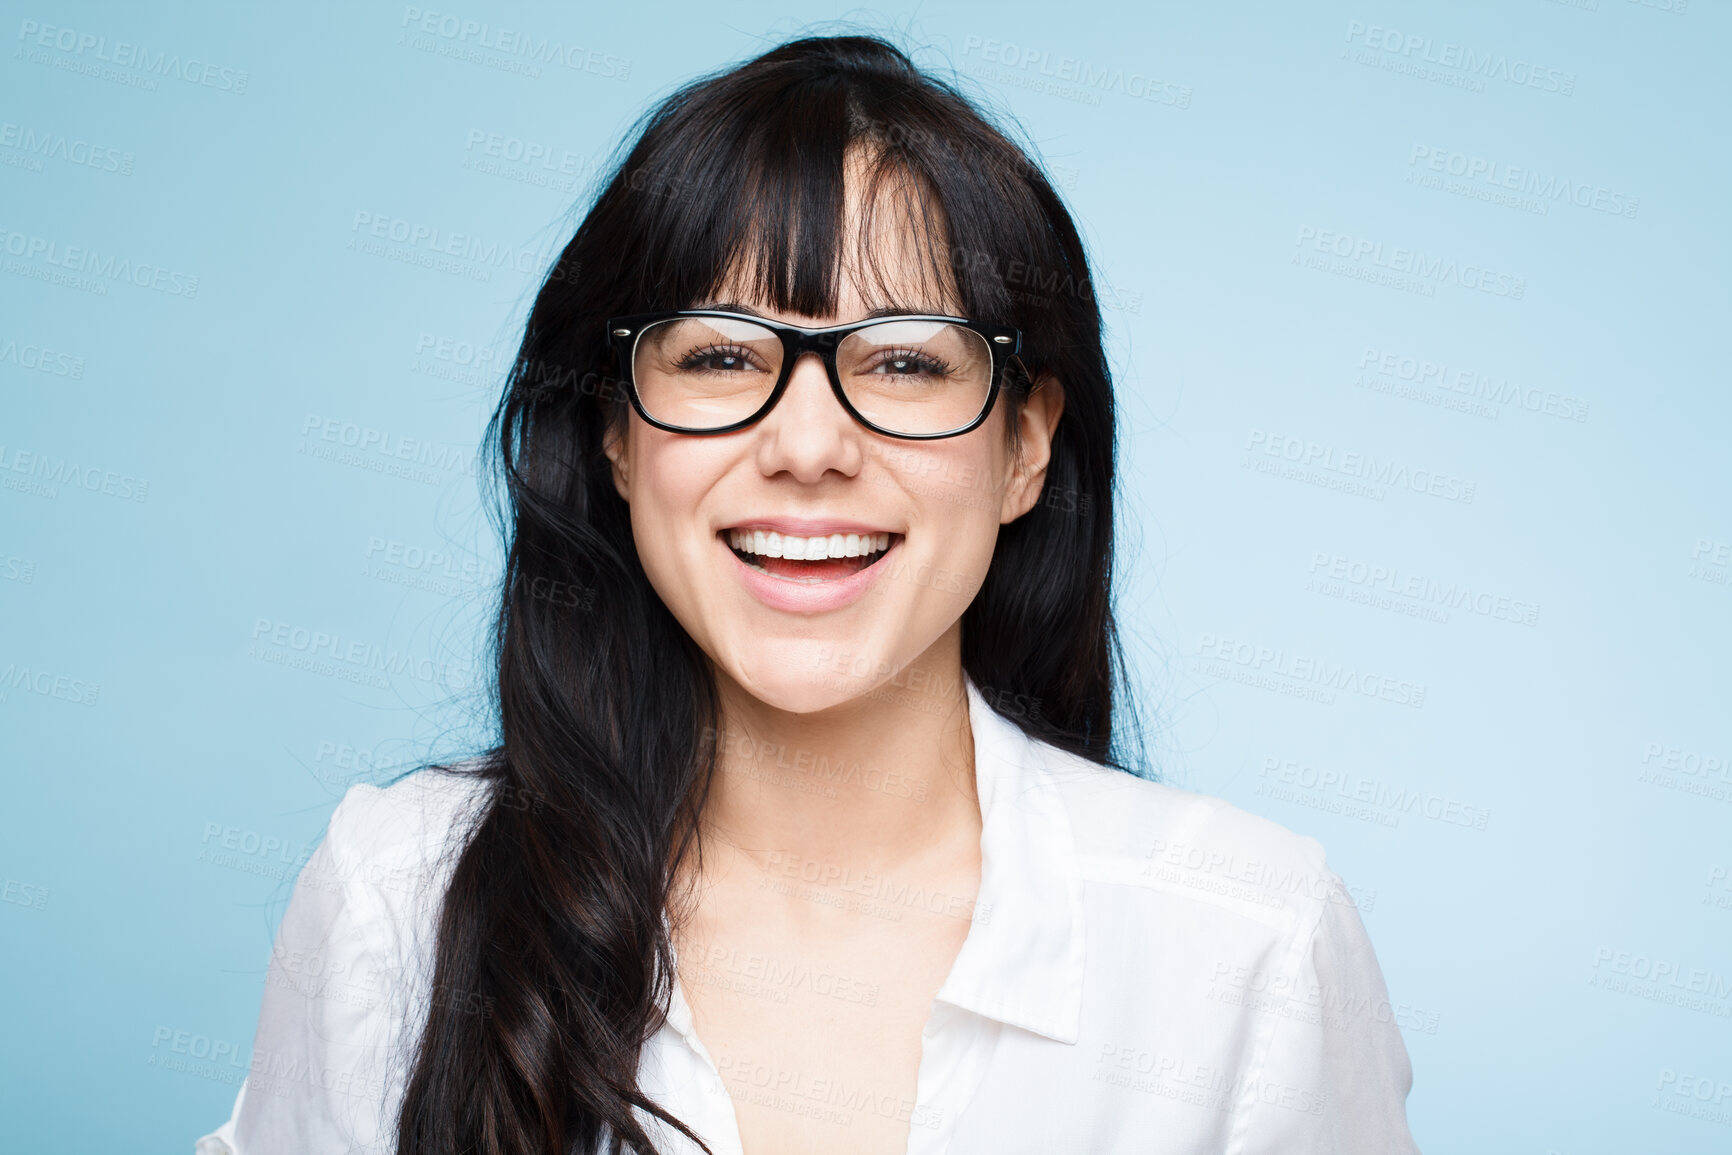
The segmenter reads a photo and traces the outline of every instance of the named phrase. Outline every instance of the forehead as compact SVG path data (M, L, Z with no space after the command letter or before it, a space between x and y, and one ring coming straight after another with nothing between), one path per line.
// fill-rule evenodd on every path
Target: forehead
M813 324L842 323L882 310L961 315L962 303L947 241L945 220L935 199L897 168L882 166L862 148L851 148L844 166L845 189L835 255L834 308L826 315L791 314L770 308L763 291L764 271L759 266L767 247L748 239L711 294L714 300L737 301L768 315Z

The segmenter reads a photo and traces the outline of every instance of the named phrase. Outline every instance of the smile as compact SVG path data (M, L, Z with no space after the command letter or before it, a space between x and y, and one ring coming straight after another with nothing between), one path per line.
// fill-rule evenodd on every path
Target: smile
M802 584L816 584L848 577L874 565L903 535L891 532L853 532L811 536L787 534L759 528L732 528L721 531L722 538L741 561L755 571L786 581Z

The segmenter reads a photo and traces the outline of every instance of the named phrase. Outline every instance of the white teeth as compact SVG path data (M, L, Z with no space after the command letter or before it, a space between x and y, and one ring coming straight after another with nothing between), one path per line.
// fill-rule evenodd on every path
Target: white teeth
M784 536L775 531L730 529L726 536L732 547L745 553L761 556L805 560L816 560L867 556L888 549L890 533L840 534L808 537Z

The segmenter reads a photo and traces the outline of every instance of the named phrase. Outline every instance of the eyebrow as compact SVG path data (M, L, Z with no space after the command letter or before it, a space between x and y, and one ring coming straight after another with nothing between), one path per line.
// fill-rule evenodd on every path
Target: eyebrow
M893 316L920 315L951 316L950 312L946 309L909 305L888 305L875 308L866 313L863 319L867 320ZM770 317L760 311L742 303L733 301L723 301L712 303L701 303L691 308L698 310L709 310L740 313L772 321Z

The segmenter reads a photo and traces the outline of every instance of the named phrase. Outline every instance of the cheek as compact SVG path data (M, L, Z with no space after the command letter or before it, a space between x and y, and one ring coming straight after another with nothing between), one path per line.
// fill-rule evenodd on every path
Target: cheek
M692 581L686 569L694 551L709 546L702 513L704 499L713 487L721 468L715 447L697 438L683 438L652 429L633 437L631 447L631 522L639 556L653 584L669 604L685 600L676 589Z
M908 498L919 531L909 560L918 564L912 575L916 584L941 593L971 596L984 580L998 536L1004 454L992 452L990 443L975 443L967 436L954 444L888 452L890 476Z

